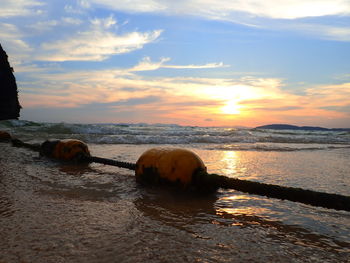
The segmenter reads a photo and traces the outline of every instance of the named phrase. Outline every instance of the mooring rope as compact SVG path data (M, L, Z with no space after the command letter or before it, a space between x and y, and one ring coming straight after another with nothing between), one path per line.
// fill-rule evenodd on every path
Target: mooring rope
M123 162L115 160L104 158L93 156L85 156L84 159L85 160L89 162L101 163L102 164L114 166L121 168L129 169L134 171L136 168L136 164L127 162Z
M18 139L11 139L12 146L17 147L24 147L32 150L38 152L40 152L41 146L40 144L32 144L26 143Z
M211 186L217 186L218 188L231 189L247 193L296 202L304 203L309 205L322 207L330 209L350 211L350 196L320 192L298 188L288 187L262 183L223 176L215 174L209 174L203 171L193 174L192 183L205 189L205 185ZM75 161L87 162L91 163L93 162L133 170L137 167L135 163L124 162L115 160L93 156L81 155ZM40 144L31 144L23 142L17 139L12 139L12 145L16 147L24 147L40 153Z
M231 178L215 174L208 174L204 172L201 172L194 177L196 181L208 184L209 183L213 183L222 188L227 189L233 189L242 192L284 200L302 203L309 205L327 208L330 209L350 211L350 196L346 196L337 194L327 193L304 189L263 183L239 179L237 178Z

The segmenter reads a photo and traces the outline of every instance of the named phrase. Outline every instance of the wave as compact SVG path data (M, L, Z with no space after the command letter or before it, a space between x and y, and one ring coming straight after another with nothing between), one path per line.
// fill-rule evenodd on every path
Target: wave
M40 126L43 124L31 121L21 120L6 120L4 121L0 121L0 128L9 128L16 127L33 126Z
M323 145L332 144L350 145L350 133L346 132L324 131L286 131L245 129L239 128L205 127L185 126L162 124L127 124L123 123L117 124L80 124L58 123L42 123L19 120L13 120L9 121L0 121L0 130L9 131L19 137L38 141L53 138L59 139L66 138L74 138L83 140L89 143L106 144L219 144L223 145L246 144L255 144L255 147L262 147L263 144L299 144L308 144L319 144Z
M315 145L309 146L311 145L287 144L283 144L279 145L273 144L241 144L237 145L223 145L225 146L220 145L215 147L209 147L206 149L213 150L236 151L273 151L284 152L307 151L316 151L323 150L342 149L346 149L346 148L350 149L350 145Z

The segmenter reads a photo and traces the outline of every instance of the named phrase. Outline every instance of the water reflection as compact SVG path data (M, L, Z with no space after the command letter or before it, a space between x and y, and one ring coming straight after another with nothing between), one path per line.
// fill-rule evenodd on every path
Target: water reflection
M221 160L221 161L224 166L223 170L225 174L233 175L237 175L238 173L237 168L237 164L239 161L239 155L237 152L233 151L223 151L223 156Z
M252 203L253 200L259 200L259 198L248 195L247 195L233 194L235 195L225 196L221 197L218 201L220 203L228 205L227 207L217 207L216 212L216 214L221 216L229 214L234 215L243 215L254 216L258 215L267 214L268 213L268 209L263 207L259 207L242 205L240 204L244 203ZM233 204L236 207L232 207Z
M280 221L274 220L268 217L258 216L257 214L268 211L267 209L250 207L251 208L217 208L216 212L219 217L215 222L216 224L229 227L230 226L249 229L253 228L257 231L263 230L265 234L264 242L274 242L282 244L287 244L291 243L300 246L314 248L321 248L333 253L350 253L350 243L345 241L338 240L335 238L311 231L301 226L286 224Z
M114 173L104 173L95 167L83 166L71 164L62 164L58 167L54 167L54 169L47 168L53 176L47 178L40 176L40 183L41 186L39 191L41 194L50 195L61 196L68 199L82 200L97 201L101 202L106 201L114 201L122 199L132 199L136 191L136 183L134 178L126 174L116 172Z
M178 230L186 232L196 239L209 240L208 242L217 242L219 239L224 246L229 246L234 238L238 239L239 233L245 233L250 236L249 239L256 235L256 242L261 242L265 244L279 244L287 246L291 244L298 246L321 249L334 253L345 253L349 252L349 243L337 239L323 234L311 231L302 225L292 225L276 219L273 215L275 212L271 206L273 202L268 200L264 200L257 197L232 193L220 193L215 196L206 197L186 194L159 189L151 189L147 188L142 190L140 195L134 202L136 209L141 212L143 216L155 224L166 225L166 233L161 232L164 230L158 228L147 230L158 235L175 235ZM224 234L232 238L224 241L220 239L224 237L217 236L216 232ZM282 213L287 213L290 211L282 211Z
M229 177L250 178L254 178L257 176L254 174L248 174L248 169L251 162L247 158L247 153L240 151L210 151L210 150L199 154L203 159L207 166L209 172L227 176Z
M266 236L264 240L284 244L291 243L297 245L301 245L305 247L321 248L334 253L346 253L350 252L350 243L336 236L329 236L323 232L318 233L310 229L308 225L300 224L300 221L293 224L288 223L297 217L295 207L290 206L286 203L262 197L242 194L234 191L222 192L215 204L215 208L217 217L215 221L216 224L229 227L230 226L238 227L244 229L253 229L256 231L264 231ZM318 216L314 221L308 223L312 224L322 219ZM302 214L303 218L307 215Z
M146 216L151 218L154 220L160 221L166 224L180 228L187 228L196 224L201 223L206 224L209 217L216 214L214 204L217 199L215 195L206 196L180 192L157 188L143 188L140 197L136 199L134 203L137 209L142 212Z
M93 169L87 164L82 163L76 164L64 163L60 163L58 167L61 172L65 173L70 175L81 176L89 172L93 172Z

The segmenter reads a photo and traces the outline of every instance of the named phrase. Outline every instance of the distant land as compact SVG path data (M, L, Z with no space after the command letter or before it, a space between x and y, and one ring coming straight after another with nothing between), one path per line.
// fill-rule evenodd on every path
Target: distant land
M350 128L326 128L322 127L306 126L298 126L286 124L272 124L268 125L265 125L256 127L255 129L265 129L284 130L297 130L316 131L345 131L350 132Z

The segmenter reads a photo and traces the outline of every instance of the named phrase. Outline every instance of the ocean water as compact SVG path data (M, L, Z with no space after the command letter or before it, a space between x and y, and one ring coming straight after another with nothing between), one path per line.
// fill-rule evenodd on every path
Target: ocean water
M132 171L99 164L84 166L59 162L39 157L37 153L21 148L15 148L7 143L0 143L0 262L350 262L350 213L242 193L237 191L220 189L214 194L207 196L200 196L163 189L159 187L142 187L136 183ZM21 140L32 143L40 143L47 139L75 138L85 141L93 155L134 163L144 151L150 148L167 146L190 149L200 156L210 172L243 179L346 195L350 195L350 132L345 132L241 129L209 127L187 127L175 125L119 124L86 124L40 123L25 121L2 121L0 125L0 130L7 131Z

